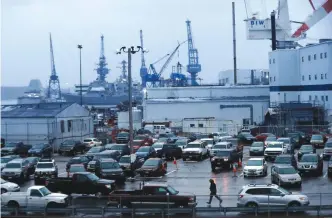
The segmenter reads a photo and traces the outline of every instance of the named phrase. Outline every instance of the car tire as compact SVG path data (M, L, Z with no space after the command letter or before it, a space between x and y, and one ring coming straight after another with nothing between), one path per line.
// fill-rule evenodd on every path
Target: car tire
M290 203L289 202L288 207L300 207L301 205L301 204L295 201L294 201ZM297 211L293 211L291 212L295 212Z
M4 188L1 188L1 194L3 194L7 192L8 191Z
M211 169L213 173L214 172L216 171L216 167L211 165Z
M202 161L204 160L204 158L202 154L200 154L199 160Z
M246 207L252 208L256 208L259 206L257 204L253 202L250 202L246 204Z
M302 183L299 183L298 186L300 189L302 187Z

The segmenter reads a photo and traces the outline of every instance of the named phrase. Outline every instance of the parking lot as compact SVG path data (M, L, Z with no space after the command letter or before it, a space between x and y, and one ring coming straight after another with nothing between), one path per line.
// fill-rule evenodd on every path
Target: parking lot
M214 179L217 185L218 193L222 197L223 201L222 206L227 207L236 207L237 195L243 185L250 184L267 184L271 183L270 169L272 163L268 162L268 174L266 177L244 178L240 167L236 173L236 177L234 177L234 173L230 170L222 170L212 174L209 159L205 159L204 161L186 161L178 160L177 162L178 170L172 162L168 162L168 169L167 174L163 177L148 177L144 178L136 176L134 180L128 180L123 187L117 187L120 189L133 189L138 188L140 183L144 182L146 183L150 181L167 183L176 189L181 192L192 193L197 195L198 207L206 207L209 196L209 179ZM319 177L314 177L306 176L302 177L302 188L286 188L290 191L295 192L301 192L307 195L309 198L311 205L332 205L332 180L327 177L327 161L324 161L324 168L323 175ZM96 199L95 197L85 196L84 197L80 196L79 198L74 198L74 205L81 206L101 206L105 205L106 199ZM59 176L66 176L65 166L70 157L62 156L55 156L55 160L58 166L59 172ZM21 186L21 191L26 191L28 187L34 185L33 176L31 176L31 180L22 185ZM244 156L243 163L246 163L249 157L249 145L244 148ZM214 198L212 202L212 207L216 207L220 205ZM318 155L322 151L321 149L317 151Z

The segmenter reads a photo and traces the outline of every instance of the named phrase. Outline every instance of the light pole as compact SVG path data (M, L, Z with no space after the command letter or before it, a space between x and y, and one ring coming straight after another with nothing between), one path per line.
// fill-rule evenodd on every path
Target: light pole
M142 48L143 47L138 46L137 45L136 50L134 46L128 47L122 46L117 52L117 54L126 53L128 54L128 79L129 105L129 145L131 153L132 154L134 153L132 145L133 137L133 128L132 101L132 84L131 65L131 55L136 53L140 51L141 51L144 53L148 51Z
M82 45L78 45L77 48L79 49L80 57L80 103L81 107L83 105L82 90L82 73L81 58L81 49L83 48Z

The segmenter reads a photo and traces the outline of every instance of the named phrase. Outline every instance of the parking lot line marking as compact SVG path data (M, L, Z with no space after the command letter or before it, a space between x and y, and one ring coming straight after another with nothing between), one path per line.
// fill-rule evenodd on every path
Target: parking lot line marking
M328 172L326 172L326 173L323 177L325 178L327 176Z
M172 170L172 171L165 174L166 175L168 175L178 170Z
M244 174L242 173L238 176L242 177Z

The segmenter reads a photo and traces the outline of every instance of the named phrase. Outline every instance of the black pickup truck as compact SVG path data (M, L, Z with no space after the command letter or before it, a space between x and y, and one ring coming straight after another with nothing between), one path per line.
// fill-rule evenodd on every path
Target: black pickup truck
M182 158L182 149L176 144L167 143L165 144L164 144L161 150L157 151L157 156L161 158L164 158L168 160L171 159L172 161L175 157L177 159Z
M109 180L101 179L92 173L86 172L80 172L78 173L74 173L72 177L63 177L51 178L46 181L46 187L52 192L59 192L70 195L71 193L78 194L88 194L103 195L107 195L114 190L115 186L115 180Z
M109 194L109 201L108 205L120 205L121 207L126 206L124 207L131 208L135 206L135 205L139 205L141 207L156 207L152 205L161 205L173 207L192 207L196 206L196 196L193 194L184 193L180 193L172 187L166 184L160 183L150 183L143 185L141 189L135 190L115 190Z

